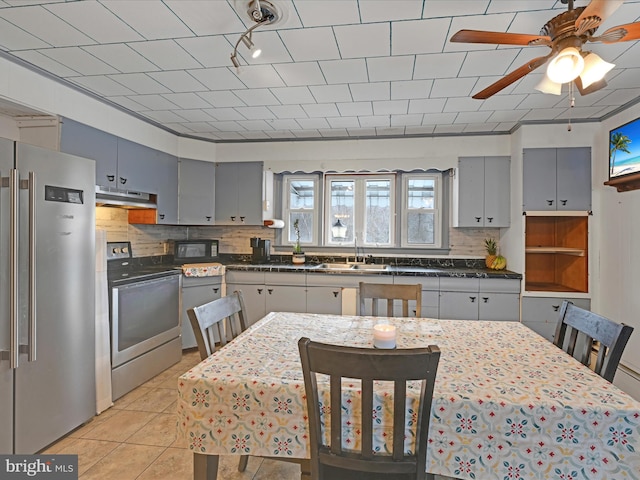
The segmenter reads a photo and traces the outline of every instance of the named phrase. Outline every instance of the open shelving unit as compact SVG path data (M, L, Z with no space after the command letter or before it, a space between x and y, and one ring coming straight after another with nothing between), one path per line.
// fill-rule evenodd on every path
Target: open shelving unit
M561 292L588 293L588 214L580 212L576 215L527 214L525 222L525 290L530 291Z

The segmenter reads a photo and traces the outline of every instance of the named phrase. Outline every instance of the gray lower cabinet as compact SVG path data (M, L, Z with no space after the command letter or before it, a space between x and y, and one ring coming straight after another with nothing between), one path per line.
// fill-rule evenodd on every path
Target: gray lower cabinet
M305 313L307 311L305 273L293 273L265 272L265 309L266 313L277 311Z
M213 276L209 277L183 277L182 290L182 349L192 348L197 346L195 337L187 314L187 310L214 300L221 297L222 276Z
M265 272L235 271L226 271L226 289L227 293L231 293L236 290L242 291L244 301L247 314L247 322L249 326L266 315L265 291Z
M577 306L586 309L590 309L590 299L586 298L556 297L522 297L522 323L550 341L553 341L554 336L559 317L560 306L564 300L568 300L572 302Z
M419 316L425 318L439 318L439 297L440 279L436 277L402 276L394 277L394 284L404 284L402 285L421 283L422 294L421 303L422 301L421 311ZM401 307L397 307L397 314L401 315ZM415 311L409 313L414 315Z
M337 275L311 274L307 274L307 290L306 294L307 312L312 313L342 315L343 288L337 284Z
M439 318L448 319L509 321L519 321L520 315L520 279L501 279L440 277L440 293Z

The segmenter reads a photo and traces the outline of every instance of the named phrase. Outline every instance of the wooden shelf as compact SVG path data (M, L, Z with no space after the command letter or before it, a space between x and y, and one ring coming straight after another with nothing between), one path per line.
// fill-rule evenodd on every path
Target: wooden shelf
M530 253L537 254L535 253L544 254L561 254L579 256L585 256L585 249L566 247L546 246L544 247L526 247L525 252Z
M584 293L580 290L577 290L572 288L565 285L553 283L542 283L528 282L526 286L526 291L552 292L561 292Z
M612 179L603 183L606 185L611 186L616 188L618 192L623 192L635 190L640 188L640 173L636 173Z

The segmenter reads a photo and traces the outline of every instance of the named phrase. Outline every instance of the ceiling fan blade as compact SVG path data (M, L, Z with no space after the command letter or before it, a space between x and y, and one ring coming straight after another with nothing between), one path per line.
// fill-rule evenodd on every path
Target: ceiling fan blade
M551 38L547 36L525 34L471 30L460 30L450 38L450 42L475 43L493 44L516 45L528 45L532 43L539 45L551 45Z
M590 29L596 28L620 7L624 2L624 0L592 0L582 12L575 22L575 26L577 30L577 35L580 35Z
M579 76L574 80L574 84L575 84L580 94L584 96L599 90L607 86L606 80L602 79L598 81L593 83L586 88L583 88L582 83L580 76Z
M601 35L592 39L592 40L607 43L613 43L636 40L640 39L640 22L636 22L634 23L626 24L613 27L607 30Z
M472 98L477 99L486 99L497 93L542 65L552 56L551 54L542 57L538 57L523 65L517 69L511 72L504 77L483 90L475 94Z

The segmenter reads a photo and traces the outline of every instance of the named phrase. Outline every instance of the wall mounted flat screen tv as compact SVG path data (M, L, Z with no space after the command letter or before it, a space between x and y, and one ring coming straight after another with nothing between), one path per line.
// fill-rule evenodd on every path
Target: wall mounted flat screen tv
M640 117L634 120L610 131L609 138L609 179L618 178L640 172Z

